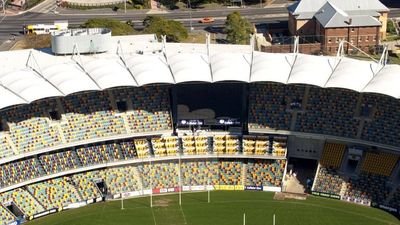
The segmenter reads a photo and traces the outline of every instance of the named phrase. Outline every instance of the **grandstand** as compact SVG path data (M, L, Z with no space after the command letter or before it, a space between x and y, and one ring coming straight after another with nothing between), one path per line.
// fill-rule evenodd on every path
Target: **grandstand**
M235 46L172 44L155 44L138 47L152 51L136 52L137 45L128 48L126 54L112 53L82 56L83 63L74 57L54 56L32 50L0 53L0 153L0 225L18 220L27 221L43 215L105 200L181 191L228 190L256 190L281 192L287 180L286 171L297 145L289 140L303 139L306 154L300 157L314 160L319 167L313 173L314 179L312 193L375 207L381 205L400 211L399 201L399 135L400 131L398 77L391 74L400 74L400 67L376 62L354 60L346 57L312 56L299 53L275 54L248 51L248 46ZM40 64L33 66L32 61L8 65L9 60L23 58L29 54ZM86 67L87 62L96 63L97 59L112 68L98 64L98 71L105 71L101 76ZM307 145L307 138L320 141L321 145ZM350 172L344 168L350 161L357 166ZM353 156L350 147L357 147L359 155ZM198 92L185 95L185 91L192 89ZM24 85L13 84L22 79ZM116 73L106 71L125 71Z

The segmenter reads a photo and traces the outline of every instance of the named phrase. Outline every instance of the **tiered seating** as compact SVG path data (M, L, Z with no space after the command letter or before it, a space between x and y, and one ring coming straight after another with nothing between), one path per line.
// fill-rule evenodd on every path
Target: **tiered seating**
M47 174L51 174L64 171L78 168L80 165L79 160L76 155L75 151L74 151L69 150L65 151L49 154L39 156L39 159L43 167Z
M218 184L218 173L219 175L218 166L218 161L190 161L181 163L182 184L184 186L209 185L207 184L214 185Z
M366 201L371 201L382 205L389 195L391 188L387 186L387 182L388 178L384 176L371 174L367 173L362 173L359 177L355 178L350 178L348 183L346 192L344 195L344 197L357 202Z
M382 152L377 153L367 152L365 157L366 157L362 165L362 166L361 170L366 172L368 173L372 173L381 175L386 176L390 176L400 156L396 155Z
M81 93L68 96L62 99L63 106L66 113L64 115L66 121L62 123L62 129L67 142L71 142L97 138L121 134L126 133L123 118L114 111L111 107L107 92L90 92L88 93Z
M169 136L171 137L164 137L165 143L167 154L169 156L177 155L179 152L179 150L178 137L174 136Z
M97 198L102 197L102 195L95 183L94 180L98 179L102 176L100 176L101 171L90 171L88 172L77 174L72 175L72 179L81 194L83 200L93 199Z
M241 161L225 160L221 160L219 163L219 169L220 173L219 178L219 183L222 185L242 185L243 178L242 177L242 163Z
M400 145L399 131L400 131L400 114L398 113L400 110L400 101L394 99L383 95L377 95L367 94L363 96L363 103L374 106L373 114L371 120L366 122L363 128L361 138L365 140L396 146Z
M81 201L79 194L74 186L72 185L69 177L65 177L61 178L58 178L35 184L29 185L27 186L27 190L44 206L48 209L58 208L66 206L69 204Z
M134 142L132 141L124 141L119 143L120 149L121 152L125 160L126 159L133 159L138 157L137 151L136 151Z
M324 89L311 87L310 89L308 103L306 107L306 112L298 115L296 122L295 130L300 132L315 133L339 136L344 137L355 138L357 134L359 123L359 121L354 118L358 97L358 93L351 91L344 90Z
M338 169L340 167L342 160L346 147L346 145L334 143L330 143L326 142L324 148L323 153L320 162L320 164L325 167L328 168Z
M138 157L139 158L145 158L150 157L150 149L149 144L147 139L135 139L134 142Z
M81 162L84 166L86 166L104 163L121 160L123 158L120 151L119 150L119 146L115 143L111 143L113 144L95 145L96 146L83 147L76 150Z
M340 194L344 180L340 175L338 175L336 170L327 168L321 166L317 175L315 182L313 191L315 191L332 194L340 195Z
M194 136L183 136L182 138L182 142L183 154L186 155L192 155L196 154L196 149L195 140Z
M254 136L243 136L242 143L243 154L248 155L253 155L255 154L256 144L256 137Z
M274 138L272 146L272 155L277 156L284 156L286 155L287 147L287 141L286 137L274 137Z
M208 153L209 151L209 147L208 138L205 136L195 136L195 143L196 153L199 155L203 155Z
M225 143L226 148L225 152L227 153L225 154L238 154L240 150L240 143L239 138L238 136L230 135L226 135L225 137L226 145Z
M28 152L56 145L61 143L61 141L58 130L54 125L52 125L48 116L48 111L53 108L55 104L55 99L43 100L32 104L16 107L6 111L0 117L5 119L8 122L11 139L19 152Z
M142 175L143 183L143 188L147 189L151 188L155 189L156 188L169 188L178 187L179 183L178 170L178 164L175 162L165 162L161 163L153 163L151 164L147 163L143 165L139 165L138 168Z
M226 150L226 148L225 143L226 145L225 136L223 135L215 135L214 138L213 147L214 153L219 154L225 154Z
M0 135L0 158L3 158L8 157L14 155L14 153L10 145L7 141L6 137L5 136L1 136L1 133Z
M127 116L130 129L133 133L158 131L167 130L171 130L172 126L170 113L169 90L169 86L143 86L139 88L130 88L118 89L113 91L114 98L117 100L125 100L128 95L132 105L132 111L127 112Z
M1 165L0 170L0 176L1 178L0 183L0 187L5 187L18 183L31 179L41 176L45 174L44 171L39 162L36 158L32 158L24 160L18 161L17 161Z
M270 186L279 187L281 186L286 164L286 160L249 160L247 164L247 170L246 185L257 186Z
M256 129L266 129L264 128L283 130L289 130L290 126L291 117L291 113L287 111L287 104L288 98L302 98L303 96L304 88L300 87L292 86L288 86L280 84L272 83L265 83L261 84L250 84L249 101L249 128Z
M263 155L267 154L267 152L269 148L269 142L268 137L260 136L258 136L256 140L255 147L255 154L258 155Z
M11 214L7 209L6 211L6 208L0 205L0 224L8 224L16 220L15 216Z
M162 157L167 155L167 152L164 140L160 137L155 137L157 138L152 138L151 141L153 149L153 152L155 156Z
M106 169L104 172L106 182L110 192L113 194L124 192L137 191L142 190L142 186L140 178L140 174L137 167L135 166L127 166L125 167L121 167Z
M393 194L393 195L389 202L389 205L393 207L399 207L400 205L400 185L395 191Z
M34 215L35 214L45 211L44 207L33 198L32 195L25 190L20 188L7 192L3 193L2 192L0 196L0 200L2 203L9 202L14 202L14 204L18 206L18 208L22 210L24 214L28 216L29 217Z

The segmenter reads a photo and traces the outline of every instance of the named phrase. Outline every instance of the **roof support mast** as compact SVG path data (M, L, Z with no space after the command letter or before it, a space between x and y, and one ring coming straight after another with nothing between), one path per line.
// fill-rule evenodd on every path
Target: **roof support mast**
M176 81L174 75L174 74L168 60L168 58L166 50L166 35L163 35L162 38L162 51L168 67L174 82L176 85Z
M98 83L93 79L85 69L83 63L82 59L81 59L79 51L78 46L77 44L74 44L73 51L71 58L83 71L94 83L101 91L102 89ZM77 55L79 60L79 62L75 59L74 55Z
M120 40L118 42L117 50L116 52L123 64L125 68L129 73L134 81L135 81L136 85L138 85L139 87L139 85L131 70L128 67L126 63L125 57L124 55L122 46Z

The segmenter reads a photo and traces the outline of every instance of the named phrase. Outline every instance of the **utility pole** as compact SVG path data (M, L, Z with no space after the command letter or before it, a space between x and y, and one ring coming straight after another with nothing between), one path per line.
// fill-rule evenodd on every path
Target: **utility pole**
M6 14L5 8L6 0L2 0L2 3L3 13Z
M192 9L190 0L188 0L189 12L190 22L189 20L190 24L190 31L194 30L193 29L192 22L192 10L191 12Z
M127 12L127 0L125 0L124 3L124 11L126 15Z

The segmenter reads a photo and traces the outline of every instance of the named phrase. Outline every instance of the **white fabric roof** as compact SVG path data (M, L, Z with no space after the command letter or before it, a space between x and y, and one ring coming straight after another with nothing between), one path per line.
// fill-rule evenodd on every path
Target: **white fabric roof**
M295 57L293 54L266 53L260 52L254 52L254 56L253 60L251 76L250 82L267 81L277 82L282 83L286 83L288 79Z
M226 81L236 81L249 82L250 74L250 70L251 58L250 54L232 53L226 53L218 53L211 56L211 65L213 77L213 82Z
M76 59L72 60L70 56L54 56L33 51L38 66L31 65L27 66L19 61L14 64L5 58L16 58L13 53L22 59L27 59L31 50L0 53L0 69L0 109L19 104L27 104L33 101L54 96L63 96L83 91L100 90L121 86L141 86L149 84L162 83L174 84L185 82L211 82L228 81L251 82L277 82L285 84L293 83L314 85L326 88L343 88L361 92L372 92L391 96L395 98L400 98L400 90L398 86L400 82L400 65L388 65L384 66L371 61L363 61L354 59L287 53L267 53L259 52L249 53L243 46L239 46L240 51L226 51L221 47L211 49L210 58L203 50L199 52L185 51L167 51L166 56L160 51L149 54L126 53L124 57L110 53L91 56L82 56L82 62ZM185 45L180 43L180 48L184 49ZM233 49L235 45L231 45L228 49ZM200 49L200 45L195 48Z
M335 65L335 59L329 57L298 54L295 61L292 71L289 78L288 83L309 84L314 85L322 87L324 86L327 80L332 73Z
M131 74L127 68L126 68L121 60L115 57L116 58L102 59L97 59L86 62L83 66L85 70L96 82L102 89L104 89L121 86L137 86L137 85ZM118 79L115 79L115 74L118 74Z
M212 82L211 73L209 63L208 56L204 54L188 53L182 53L180 54L174 54L168 57L168 61L175 79L176 83L189 82L197 81L208 82Z
M387 65L381 69L378 73L368 84L362 91L363 92L379 93L391 96L395 98L400 98L400 90L399 86L400 82L400 66L396 65Z
M138 54L127 58L126 60L127 66L133 74L137 82L140 86L155 83L174 83L174 81L170 70L165 58L163 56L156 54L142 55Z
M343 58L338 65L330 78L324 87L328 87L343 88L353 90L359 92L363 90L363 89L374 76L374 70L378 69L378 65L375 63L346 58Z

